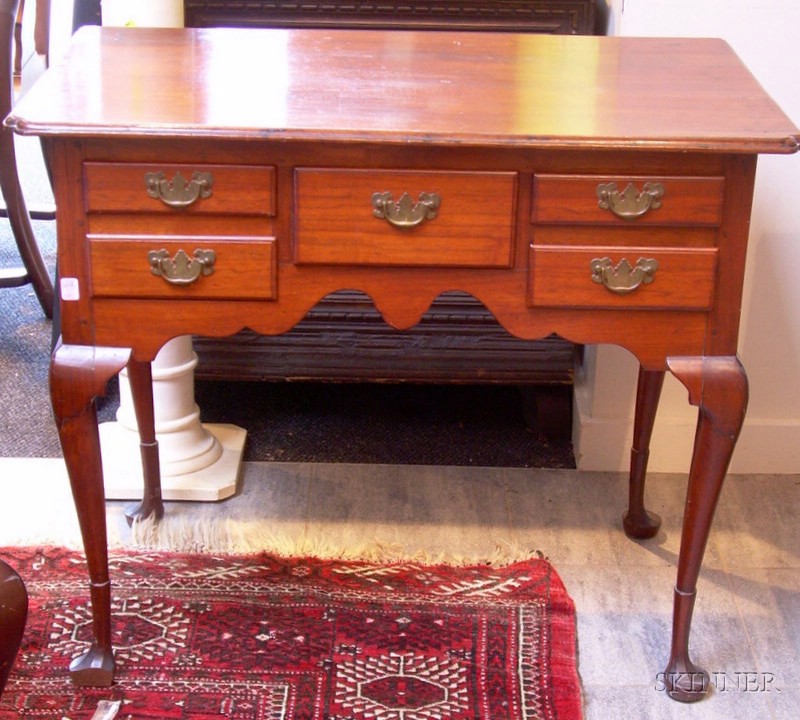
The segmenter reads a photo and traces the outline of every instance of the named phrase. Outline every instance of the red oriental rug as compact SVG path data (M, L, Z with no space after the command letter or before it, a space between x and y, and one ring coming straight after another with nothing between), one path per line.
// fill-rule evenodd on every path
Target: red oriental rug
M1 720L21 718L91 719L101 700L122 701L116 719L355 720L581 720L573 604L552 566L539 558L499 568L488 566L432 566L411 562L385 564L262 555L232 556L138 552L111 553L116 681L110 689L73 688L66 669L71 659L86 649L91 635L86 570L82 554L56 548L3 548L0 555L20 572L31 596L28 623L21 650L0 705Z

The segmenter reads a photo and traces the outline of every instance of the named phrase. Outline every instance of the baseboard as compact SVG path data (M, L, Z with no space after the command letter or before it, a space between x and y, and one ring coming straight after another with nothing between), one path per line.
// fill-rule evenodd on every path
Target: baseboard
M768 418L748 418L742 431L728 471L735 474L800 474L800 421ZM574 416L573 437L577 469L591 471L626 471L628 467L632 429L632 418L594 418L582 412L581 403L576 403ZM651 445L649 468L652 472L682 473L688 472L695 433L695 420L683 418L662 418L658 417Z

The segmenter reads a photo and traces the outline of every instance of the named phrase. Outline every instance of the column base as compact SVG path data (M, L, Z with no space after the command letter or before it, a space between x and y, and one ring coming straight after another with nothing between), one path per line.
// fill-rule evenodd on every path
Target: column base
M203 424L203 428L217 439L222 448L222 453L216 461L198 470L182 474L170 475L162 473L161 483L162 497L166 500L218 501L231 496L235 493L241 468L247 431L237 426L229 424ZM99 425L102 454L105 494L106 499L140 500L143 492L143 480L138 440L131 432L118 422L106 422Z

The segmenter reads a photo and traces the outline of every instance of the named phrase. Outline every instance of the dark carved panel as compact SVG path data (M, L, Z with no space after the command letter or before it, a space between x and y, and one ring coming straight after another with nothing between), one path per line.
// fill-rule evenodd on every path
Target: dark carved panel
M477 383L487 382L515 384L571 384L574 348L556 336L535 341L520 340L509 335L483 306L470 295L450 291L440 296L418 325L408 331L397 331L386 324L368 296L354 291L339 291L325 298L291 332L278 336L264 336L248 331L240 333L232 341L225 339L196 338L195 347L200 359L196 374L203 379L220 378L356 381L360 380Z
M443 3L432 0L314 0L305 1L293 0L185 0L186 25L199 27L214 26L269 26L405 28L426 29L498 30L566 34L590 34L594 32L595 4L592 0L449 0Z

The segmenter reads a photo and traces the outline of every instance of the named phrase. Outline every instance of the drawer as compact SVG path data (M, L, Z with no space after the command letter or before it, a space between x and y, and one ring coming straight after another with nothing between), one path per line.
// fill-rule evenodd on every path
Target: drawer
M496 267L509 267L513 260L517 174L504 172L434 172L301 168L295 172L295 259L296 263L404 266Z
M96 236L89 235L92 295L103 297L206 299L274 299L277 295L275 238L262 236L248 238L159 236L152 237ZM159 257L152 257L151 253L159 253ZM212 251L213 257L209 257L207 251Z
M717 259L717 250L713 248L670 249L647 247L565 247L535 246L531 248L528 299L530 305L547 307L706 310L710 308L714 294Z
M535 175L532 217L534 223L678 225L718 226L721 222L724 186L724 177L671 177L631 176L611 177L588 175Z
M229 214L271 217L275 215L275 169L267 166L229 165L176 165L153 163L118 163L88 162L84 165L87 213L162 213Z

